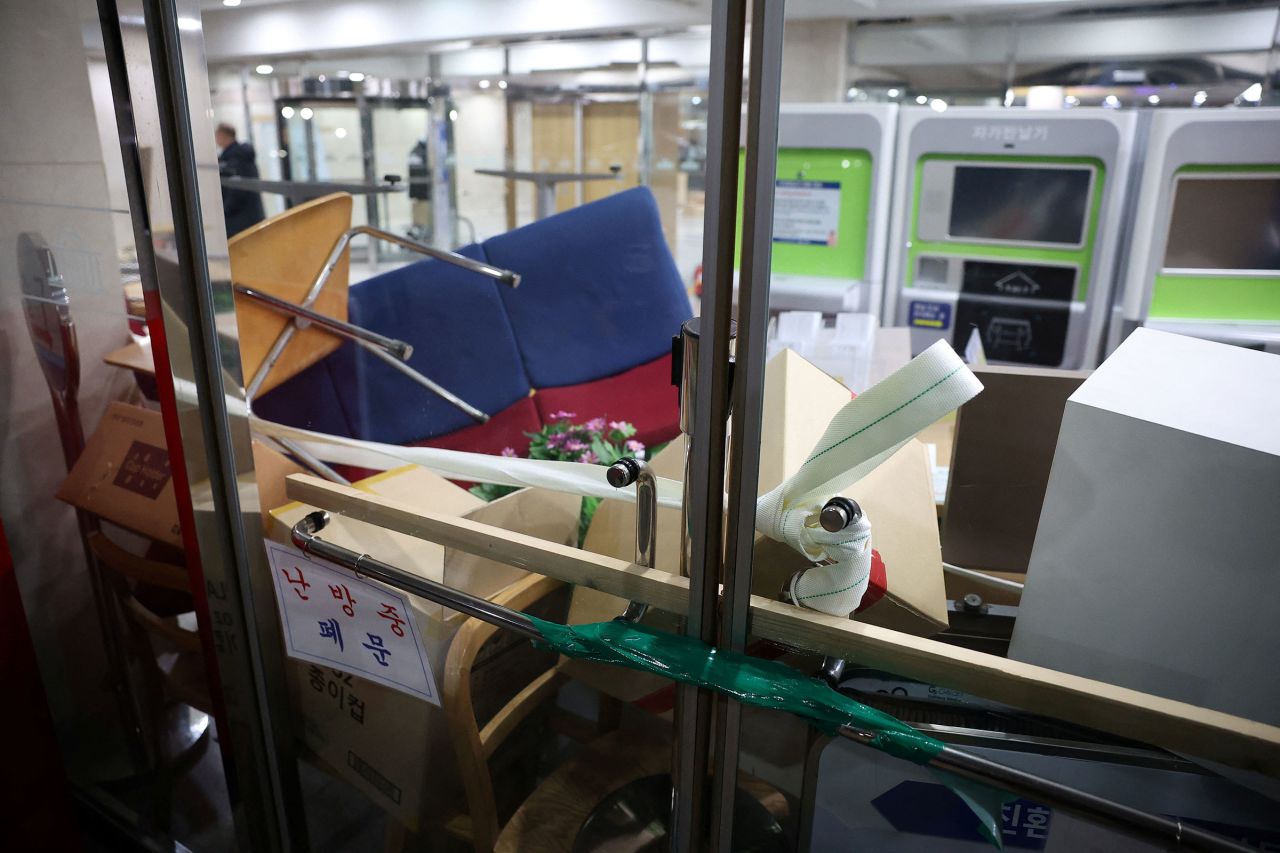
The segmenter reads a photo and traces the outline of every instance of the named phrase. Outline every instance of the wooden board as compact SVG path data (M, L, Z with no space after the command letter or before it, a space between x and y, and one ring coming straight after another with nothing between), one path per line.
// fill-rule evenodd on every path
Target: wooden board
M574 103L533 102L531 110L532 140L532 172L581 172L576 156L576 138L577 134ZM577 183L566 181L556 185L556 203L554 212L562 212L577 205Z
M1280 728L1097 681L973 651L752 596L752 632L758 636L961 691L1175 751L1187 753L1272 776L1280 775ZM418 512L402 504L305 475L289 476L286 489L291 498L414 536L677 613L687 611L688 579L462 519Z
M582 171L590 173L608 173L614 165L621 166L621 179L616 181L590 181L583 184L583 202L588 203L636 186L639 180L640 113L638 100L588 103L583 106L583 156Z
M227 242L233 281L293 303L302 303L338 239L352 226L352 197L344 192L303 203L241 232ZM244 381L249 384L276 339L290 319L237 294L235 304ZM297 334L270 372L258 393L265 393L339 348L342 339L312 327ZM340 320L347 320L347 295L349 279L349 252L343 253L313 309Z
M103 358L104 363L113 366L131 370L154 376L155 372L153 357L150 345L142 346L133 340L124 346L107 354Z

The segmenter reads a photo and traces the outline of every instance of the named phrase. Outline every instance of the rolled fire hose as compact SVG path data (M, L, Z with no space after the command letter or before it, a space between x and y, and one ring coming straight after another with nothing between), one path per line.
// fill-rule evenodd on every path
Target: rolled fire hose
M797 574L790 584L792 602L836 616L846 616L856 609L868 587L872 563L871 524L865 512L841 530L829 532L816 523L824 500L853 484L902 447L914 435L980 393L982 385L946 341L939 341L892 375L849 402L836 414L804 463L794 475L757 501L756 528L762 534L786 543L814 561L828 561Z

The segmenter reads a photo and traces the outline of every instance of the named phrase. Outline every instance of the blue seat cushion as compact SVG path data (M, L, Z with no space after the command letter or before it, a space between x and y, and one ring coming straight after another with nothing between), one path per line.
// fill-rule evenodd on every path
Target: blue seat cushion
M572 385L614 375L668 353L671 339L691 314L689 302L663 233L656 203L648 188L638 187L558 214L485 241L484 251L491 263L518 272L523 278L519 288L500 290L529 378L535 388Z
M352 323L413 344L414 352L407 364L487 414L495 414L529 394L530 386L495 281L443 261L428 259L372 278L350 287L349 314ZM347 345L325 360L356 437L394 444L407 444L451 432L476 423L468 414L359 347ZM472 245L458 251L475 260L485 260L481 247Z
M309 367L252 402L253 413L273 422L343 437L356 437L333 381L328 365L331 356Z

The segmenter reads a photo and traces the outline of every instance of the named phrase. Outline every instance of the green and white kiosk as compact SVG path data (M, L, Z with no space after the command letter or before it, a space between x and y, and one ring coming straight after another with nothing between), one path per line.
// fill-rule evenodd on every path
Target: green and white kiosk
M1280 352L1280 108L1159 110L1152 118L1137 204L1122 305L1122 321L1113 325L1109 349L1138 325Z
M897 106L892 104L787 104L780 110L771 272L770 306L772 311L801 310L834 314L842 312L865 312L879 316L882 302ZM741 203L737 225L741 237Z
M1093 367L1100 357L1115 272L1136 117L1134 113L1098 108L1043 110L953 107L940 112L927 107L906 107L900 113L884 322L911 327L915 353L942 338L962 350L976 326L989 361L1069 368Z

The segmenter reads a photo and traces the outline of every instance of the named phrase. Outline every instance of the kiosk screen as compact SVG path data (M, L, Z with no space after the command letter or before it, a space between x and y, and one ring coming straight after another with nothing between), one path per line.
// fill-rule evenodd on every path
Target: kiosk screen
M1022 243L1042 243L1076 245L1082 242L1088 204L1092 173L1088 168L1066 168L977 166L957 165L955 171L949 231L951 237Z
M1229 270L1259 270L1280 271L1280 176L1240 178L1182 178L1177 181L1164 264L1167 268Z

